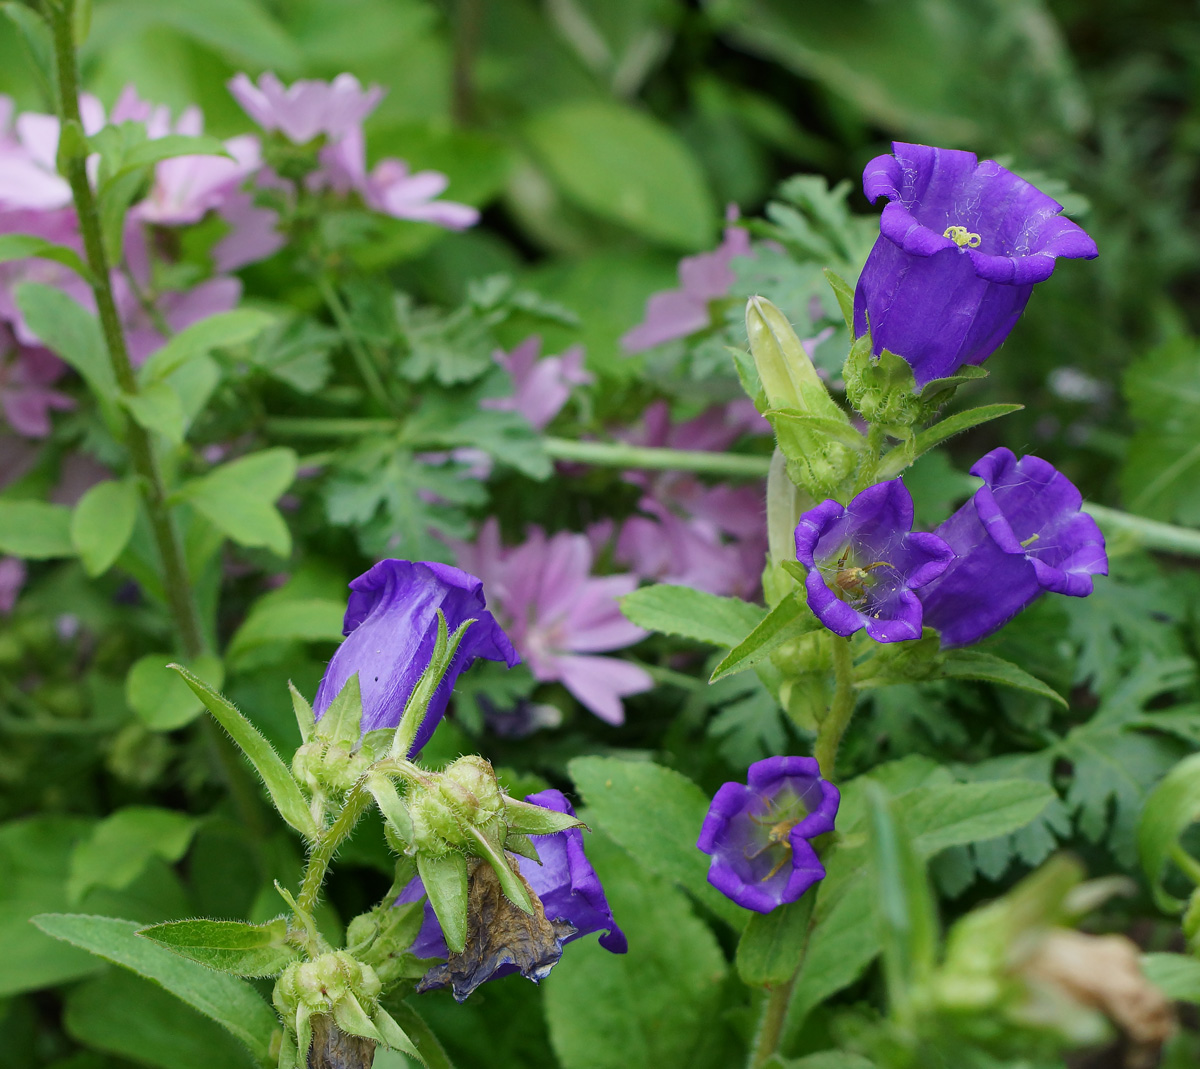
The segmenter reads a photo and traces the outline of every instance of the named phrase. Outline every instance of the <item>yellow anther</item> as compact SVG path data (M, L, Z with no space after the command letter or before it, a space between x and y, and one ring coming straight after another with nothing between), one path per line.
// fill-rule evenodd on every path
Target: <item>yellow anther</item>
M958 225L951 225L945 229L943 236L953 241L960 247L978 248L982 240L980 234L968 231L965 227Z

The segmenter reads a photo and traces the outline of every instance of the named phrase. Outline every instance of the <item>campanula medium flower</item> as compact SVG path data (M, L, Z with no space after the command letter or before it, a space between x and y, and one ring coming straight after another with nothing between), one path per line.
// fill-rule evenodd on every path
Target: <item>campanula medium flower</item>
M1108 568L1103 535L1094 520L1081 510L1082 498L1077 488L1048 462L1031 454L1018 459L1011 450L1001 447L987 453L970 470L985 482L965 504L935 531L956 553L950 567L920 592L926 625L938 629L944 646L956 647L974 643L995 631L1045 591L1081 597L1091 594L1094 575L1106 575Z
M599 877L585 855L582 830L574 828L559 833L531 836L539 857L540 864L527 858L516 858L521 874L541 900L547 920L564 927L560 946L594 932L603 932L598 941L605 950L620 954L627 952L627 938L615 921ZM410 950L419 958L446 958L448 953L441 927L431 906L426 902L423 924ZM549 789L525 797L526 802L574 816L576 812L561 791ZM516 968L510 960L491 963L497 966L486 974L472 977L471 989L488 980L515 972ZM425 892L418 877L406 887L396 903L416 902ZM547 965L530 979L541 980L550 971Z
M483 578L497 613L519 653L540 682L558 681L592 713L613 725L624 722L622 698L651 689L654 682L645 670L623 659L595 655L631 646L648 633L628 621L620 611L618 599L636 588L638 579L631 575L592 576L593 550L587 535L560 532L548 538L540 528L530 527L525 543L508 550L501 546L497 521L491 519L483 525L474 544L456 544L458 562Z
M914 516L911 496L900 478L868 487L846 506L829 499L802 515L795 531L796 558L808 569L805 582L808 605L827 628L845 637L865 627L871 638L884 643L919 638L922 630L922 605L913 591L932 581L946 569L954 551L937 535L911 531Z
M520 661L506 635L486 607L481 580L447 564L386 559L350 583L351 592L344 620L345 640L334 655L319 686L313 706L318 720L354 673L358 673L363 705L362 732L398 725L404 705L431 658L437 631L436 612L442 610L450 633L469 618L475 621L466 631L451 666L434 695L410 752L417 753L429 738L445 710L455 679L478 658L505 662L510 668Z
M1052 275L1056 257L1095 258L1096 244L1077 224L1061 216L1062 205L993 161L978 162L974 153L896 142L892 154L876 157L864 170L864 192L871 202L887 197L878 237L859 279L855 295L854 324L856 337L870 332L875 355L889 349L912 365L917 387L952 374L964 365L979 365L1005 340L1026 306L1034 285Z
M808 757L772 757L750 764L747 784L727 782L718 790L706 815L697 845L701 851L712 856L708 876L709 883L742 907L762 913L799 899L809 887L824 877L825 870L810 841L813 837L832 831L840 800L838 788L821 778L816 760Z

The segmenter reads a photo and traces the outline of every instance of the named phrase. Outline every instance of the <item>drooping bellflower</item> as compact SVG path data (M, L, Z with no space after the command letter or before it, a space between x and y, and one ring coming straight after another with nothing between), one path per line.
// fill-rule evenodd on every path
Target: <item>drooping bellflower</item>
M358 673L363 705L362 731L398 726L406 701L430 661L437 636L437 610L442 610L450 633L469 618L474 620L464 635L450 667L434 695L410 751L415 754L423 747L442 717L457 676L479 658L504 662L511 668L520 660L502 629L486 607L481 580L454 567L438 563L384 559L350 583L351 592L344 620L345 640L334 655L319 686L313 706L316 717L320 718L352 675Z
M1095 258L1096 244L1077 224L1061 216L1062 205L993 161L978 162L974 153L896 142L892 154L874 158L864 170L864 192L871 202L886 196L878 238L861 273L855 293L854 328L858 338L870 331L875 356L888 349L910 363L918 387L953 373L964 365L979 365L1004 341L1026 306L1034 285L1052 275L1056 257Z
M531 836L541 864L524 857L516 858L521 874L541 901L546 917L562 934L559 946L594 932L602 932L598 943L612 953L624 954L627 950L627 938L615 921L600 880L584 851L582 832L577 827L559 833ZM422 926L410 950L419 958L447 958L448 952L440 924L431 906L426 903ZM486 963L486 971L456 984L456 997L463 999L480 983L518 971L513 957L502 954ZM574 816L576 812L564 795L555 788L525 796L526 802ZM398 898L397 904L417 901L425 893L420 878L415 878ZM544 979L557 959L525 974L536 981ZM427 977L422 989L441 986L437 980Z
M911 496L900 478L866 488L846 506L829 499L802 515L795 531L796 558L808 569L805 581L808 606L829 630L846 637L863 628L877 642L892 642L920 638L922 626L922 605L913 591L932 581L946 569L954 552L938 535L911 531L914 515Z
M809 887L824 877L826 871L809 840L832 830L841 797L836 786L821 778L816 760L808 757L768 757L749 766L747 784L727 782L716 793L704 821L697 846L712 857L708 874L709 883L742 907L764 914L783 904L797 901Z
M1081 510L1082 495L1070 481L1046 461L1031 454L1018 459L1011 450L1001 447L986 454L969 470L985 482L961 508L935 530L954 552L955 558L942 574L920 592L925 624L939 630L944 647L968 646L992 633L1046 591L1081 597L1091 594L1094 575L1106 575L1108 568L1103 535L1095 521Z

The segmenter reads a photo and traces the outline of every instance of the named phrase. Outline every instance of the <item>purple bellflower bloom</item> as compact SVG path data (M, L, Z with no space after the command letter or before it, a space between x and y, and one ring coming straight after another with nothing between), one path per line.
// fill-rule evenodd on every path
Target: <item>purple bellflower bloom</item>
M515 857L522 875L541 900L548 921L565 923L575 930L562 937L563 944L601 930L599 942L604 949L619 954L627 953L627 938L615 921L599 878L585 854L581 829L573 828L559 833L531 836L541 863L522 857ZM431 906L426 902L423 924L410 950L419 958L447 958L448 952L441 927ZM525 796L526 802L573 816L576 812L564 795L555 788ZM407 886L397 900L397 905L417 901L425 892L419 876ZM477 977L473 986L517 971L511 961L498 963L498 968L487 976ZM548 966L543 973L529 978L540 981L549 971Z
M911 531L914 516L911 496L899 477L863 490L846 507L829 499L802 515L795 531L797 558L808 570L805 582L808 606L829 630L846 637L865 627L871 638L882 643L920 638L922 627L922 606L914 592L944 572L954 554L950 546L937 535Z
M1107 575L1108 566L1103 535L1094 520L1081 510L1082 495L1070 481L1046 461L1030 454L1019 459L1003 446L988 453L970 469L985 484L935 532L954 550L955 558L947 569L920 592L926 625L939 630L944 647L971 645L995 631L1045 591L1081 597L1091 594L1094 575Z
M712 856L708 876L709 883L742 907L762 913L799 899L809 887L824 877L825 869L810 843L811 838L832 831L840 800L838 788L821 778L816 760L808 757L772 757L750 764L747 784L727 782L718 790L706 815L697 845L701 851Z
M873 204L879 197L889 198L880 220L880 234L861 273L855 293L854 330L859 338L870 330L875 356L888 349L910 363L918 387L955 373L963 365L980 365L1006 338L1025 308L1034 284L1050 277L1057 257L1095 258L1096 244L1077 224L1061 216L1062 205L993 161L980 162L969 152L896 142L893 154L874 158L864 170L864 193Z
M509 640L485 606L481 580L446 564L385 559L350 583L351 594L344 620L344 633L347 637L332 658L318 688L313 707L318 720L354 673L358 673L363 705L362 731L398 726L407 699L430 661L436 637L436 611L443 610L450 633L469 618L475 620L463 637L452 664L430 702L428 712L416 736L410 753L417 754L431 735L443 715L456 678L478 658L505 662L510 668L520 661Z

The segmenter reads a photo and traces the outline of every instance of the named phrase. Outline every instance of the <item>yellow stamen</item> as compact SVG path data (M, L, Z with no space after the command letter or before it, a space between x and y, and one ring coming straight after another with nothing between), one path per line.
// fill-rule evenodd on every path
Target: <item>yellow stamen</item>
M980 246L982 240L980 234L968 231L965 227L958 225L951 225L945 229L943 236L955 242L960 248L965 247L976 248Z

